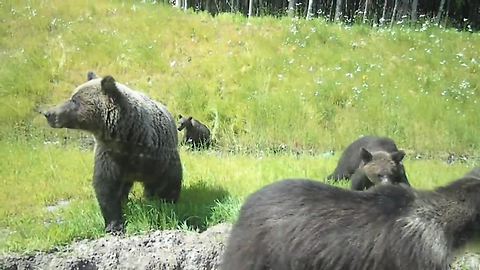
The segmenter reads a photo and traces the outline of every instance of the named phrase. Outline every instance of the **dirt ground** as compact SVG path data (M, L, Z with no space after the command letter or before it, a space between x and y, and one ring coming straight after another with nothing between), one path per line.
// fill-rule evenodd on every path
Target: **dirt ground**
M70 270L77 269L90 270L105 269L186 270L212 270L219 269L221 258L231 226L227 224L219 224L201 233L182 231L156 231L142 235L137 235L125 237L109 236L94 240L82 240L62 249L48 253L38 253L27 256L11 254L0 257L0 269L12 270L17 269L65 269ZM468 253L456 259L451 269L460 270L480 270L480 255Z

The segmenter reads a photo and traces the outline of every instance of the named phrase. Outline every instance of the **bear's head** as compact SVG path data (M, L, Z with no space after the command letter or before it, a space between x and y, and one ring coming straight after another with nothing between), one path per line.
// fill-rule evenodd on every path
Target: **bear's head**
M93 78L76 88L71 98L62 104L43 112L50 126L54 128L64 128L79 129L93 132L102 131L105 127L108 121L112 121L122 95L116 84L115 79L109 75L104 78Z
M401 177L404 172L402 161L405 155L405 152L401 150L391 153L383 151L369 152L366 148L361 148L361 155L362 162L361 166L366 176L372 184L389 183L394 184L401 181Z
M181 131L185 128L187 128L188 131L188 128L192 127L193 123L192 122L193 118L191 116L189 117L183 117L180 113L179 118L179 122L178 131Z

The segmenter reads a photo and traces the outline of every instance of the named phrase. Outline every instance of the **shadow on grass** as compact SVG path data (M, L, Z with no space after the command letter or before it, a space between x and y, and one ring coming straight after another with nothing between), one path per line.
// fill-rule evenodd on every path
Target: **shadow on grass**
M236 208L229 207L232 203L235 204L235 200L230 197L228 192L222 188L210 185L204 182L199 182L183 188L179 202L175 204L166 203L159 201L146 200L140 197L130 199L125 209L125 215L127 222L127 232L133 232L157 229L186 229L199 231L203 231L208 227L212 225L232 219L236 214Z

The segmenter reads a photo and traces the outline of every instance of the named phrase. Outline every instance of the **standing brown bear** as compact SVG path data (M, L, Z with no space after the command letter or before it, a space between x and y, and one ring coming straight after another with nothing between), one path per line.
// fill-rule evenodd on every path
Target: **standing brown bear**
M210 130L204 124L190 116L191 117L184 117L181 115L179 115L179 122L178 131L185 129L184 143L189 144L192 149L207 148L210 146L211 142L210 134Z
M343 153L334 172L328 176L328 179L338 180L343 179L351 179L352 189L357 190L362 190L367 189L376 184L383 183L389 183L394 184L403 183L410 186L408 181L402 161L405 155L404 151L398 149L395 143L392 139L384 137L369 136L365 136L358 139L348 146Z
M182 177L182 167L177 147L178 141L175 122L171 115L164 106L154 101L142 93L135 91L122 84L116 82L112 76L97 79L95 73L89 73L87 82L77 87L70 99L63 104L44 112L50 126L54 128L66 128L84 130L93 134L95 138L95 158L93 178L93 184L98 202L105 222L105 228L107 232L122 232L124 228L124 220L122 210L122 205L126 200L134 181L142 181L144 188L144 195L149 198L154 198L164 200L168 202L176 202L180 196Z

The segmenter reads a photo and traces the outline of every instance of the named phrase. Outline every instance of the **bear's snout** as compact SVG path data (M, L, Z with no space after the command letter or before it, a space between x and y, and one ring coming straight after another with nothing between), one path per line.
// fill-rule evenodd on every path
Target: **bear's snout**
M57 114L51 110L46 110L48 111L44 111L43 114L47 120L48 123L51 127L56 128L58 127Z
M43 115L48 119L52 114L50 111L46 111L42 112Z

